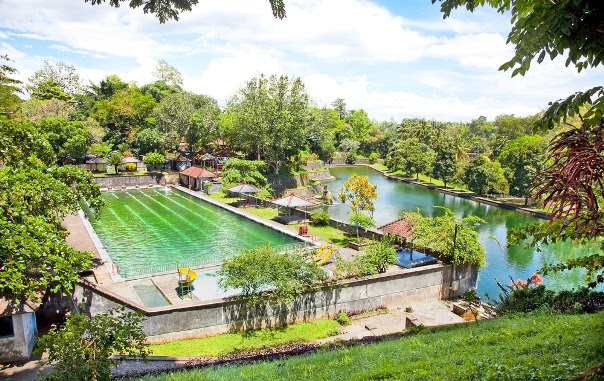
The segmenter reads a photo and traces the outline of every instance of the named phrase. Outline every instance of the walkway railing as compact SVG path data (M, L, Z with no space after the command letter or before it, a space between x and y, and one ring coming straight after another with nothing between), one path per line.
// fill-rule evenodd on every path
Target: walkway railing
M219 266L222 261L241 253L244 249L222 249L218 250L221 254L220 258L213 257L209 258L200 258L159 265L147 266L142 266L137 268L127 269L122 268L114 262L113 270L125 279L129 279L174 273L177 272L177 268L182 267L195 269ZM306 242L300 242L279 246L280 251L285 252L293 252L306 249L308 245Z

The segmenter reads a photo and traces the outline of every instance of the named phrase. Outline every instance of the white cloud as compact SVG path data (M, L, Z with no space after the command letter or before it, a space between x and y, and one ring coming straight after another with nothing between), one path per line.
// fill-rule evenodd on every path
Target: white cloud
M0 51L14 59L23 80L41 66L44 59L69 61L65 54L78 54L77 69L82 78L97 81L109 74L117 74L129 81L148 82L158 59L164 59L182 71L187 89L212 95L223 102L252 77L259 74L285 73L303 78L310 93L320 105L326 105L338 97L347 98L350 108L364 108L375 118L401 117L406 115L468 120L480 114L492 116L506 112L521 114L536 112L549 101L603 79L601 74L577 74L557 62L545 62L532 68L526 78L510 79L509 74L497 72L498 66L513 56L513 48L505 44L509 15L499 15L491 10L480 10L472 14L462 11L454 12L451 18L441 21L438 6L434 5L434 16L418 19L393 14L384 7L368 0L291 0L286 3L288 18L275 21L265 0L205 1L182 15L180 21L159 24L153 15L146 15L125 5L117 9L106 5L93 6L81 0L1 0L0 5ZM36 47L43 46L43 52L25 48L29 40L37 40Z

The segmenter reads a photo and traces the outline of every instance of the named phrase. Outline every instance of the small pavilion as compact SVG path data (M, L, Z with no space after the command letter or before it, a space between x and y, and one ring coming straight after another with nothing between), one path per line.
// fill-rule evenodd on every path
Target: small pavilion
M202 190L202 185L203 181L210 181L214 180L217 176L213 173L204 168L192 166L184 170L179 173L179 179L181 184L193 190Z
M409 217L404 217L388 223L377 228L381 231L387 234L393 235L397 237L397 240L402 241L401 244L409 240L413 239L413 222Z

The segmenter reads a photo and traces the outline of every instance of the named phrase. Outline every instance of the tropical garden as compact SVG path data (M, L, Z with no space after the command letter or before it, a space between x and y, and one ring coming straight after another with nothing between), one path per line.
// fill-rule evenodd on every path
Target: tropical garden
M66 244L62 218L78 210L81 198L100 210L103 199L91 173L76 166L90 157L103 157L116 173L126 157L139 157L151 165L162 165L168 157L198 152L219 139L235 157L222 174L227 185L245 181L265 188L269 176L300 172L300 163L315 160L367 163L395 175L496 196L550 211L550 220L511 231L510 241L535 245L569 239L578 245L602 241L604 230L604 182L604 91L600 85L551 103L543 113L527 116L501 115L491 121L479 115L469 123L407 119L398 122L373 120L363 109L348 110L344 99L337 99L328 107L316 107L300 79L273 75L251 78L222 107L209 96L185 91L181 74L166 62L159 62L152 81L139 85L113 75L85 86L73 65L47 62L24 83L19 82L11 58L4 55L0 66L0 296L17 304L27 300L42 301L46 293L71 293L81 271L91 267L91 253L75 251ZM409 378L428 379L558 379L576 376L598 377L604 355L601 340L603 296L593 289L603 282L604 243L599 251L534 270L544 274L580 267L586 269L585 288L560 292L547 291L537 276L503 285L497 309L502 318L465 326L423 330L372 345L323 349L309 356L235 367L221 367L156 377L160 379L238 378L383 379ZM601 9L595 1L529 3L504 1L440 0L439 4L445 18L459 6L472 11L483 4L514 15L509 40L516 48L516 54L500 68L524 76L532 63L563 54L579 71L597 67L603 60ZM41 340L40 348L47 351L59 370L48 378L70 375L71 379L109 379L114 353L146 357L150 353L140 326L142 318L124 311L88 317L75 314ZM260 294L279 302L288 302L324 280L324 275L302 258L283 256L265 247L228 260L223 267L223 286L242 288L252 301ZM413 213L408 215L418 226L418 239L427 245L437 242L454 263L484 264L484 255L470 226L459 232L463 249L449 251L450 241L436 239L443 230L456 230L459 222L446 210L444 216L432 219ZM353 177L338 197L351 204L351 221L360 227L370 227L374 187ZM381 273L394 260L390 242L375 242L364 254L342 268L347 277ZM139 3L163 22L196 5L198 1L170 2L163 8L151 0ZM275 17L285 18L284 1L270 1ZM328 324L317 333L313 338L326 336L334 325ZM318 227L326 218L318 215L313 220ZM276 292L263 293L267 286Z

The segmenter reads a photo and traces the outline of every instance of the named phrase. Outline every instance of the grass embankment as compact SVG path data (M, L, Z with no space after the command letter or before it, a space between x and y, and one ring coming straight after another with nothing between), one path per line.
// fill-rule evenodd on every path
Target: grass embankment
M225 334L205 338L181 340L150 346L154 356L216 356L225 355L235 352L244 352L256 349L267 348L288 344L307 342L339 334L336 327L340 326L335 320L317 320L319 321L299 323L280 328L274 328L250 331Z
M462 380L474 379L487 380L495 379L516 380L568 379L583 370L604 361L604 343L601 339L604 335L604 312L588 315L519 315L483 321L478 325L474 323L425 330L416 335L369 345L330 350L326 349L310 355L241 366L222 366L163 375L145 378L146 381L231 380L241 379L250 380L366 380L373 379Z
M348 242L354 238L348 235L343 231L338 229L331 226L316 226L309 224L308 227L308 234L316 236L331 243L345 248L348 244ZM288 225L287 227L292 230L297 232L300 225L296 224L297 225Z

